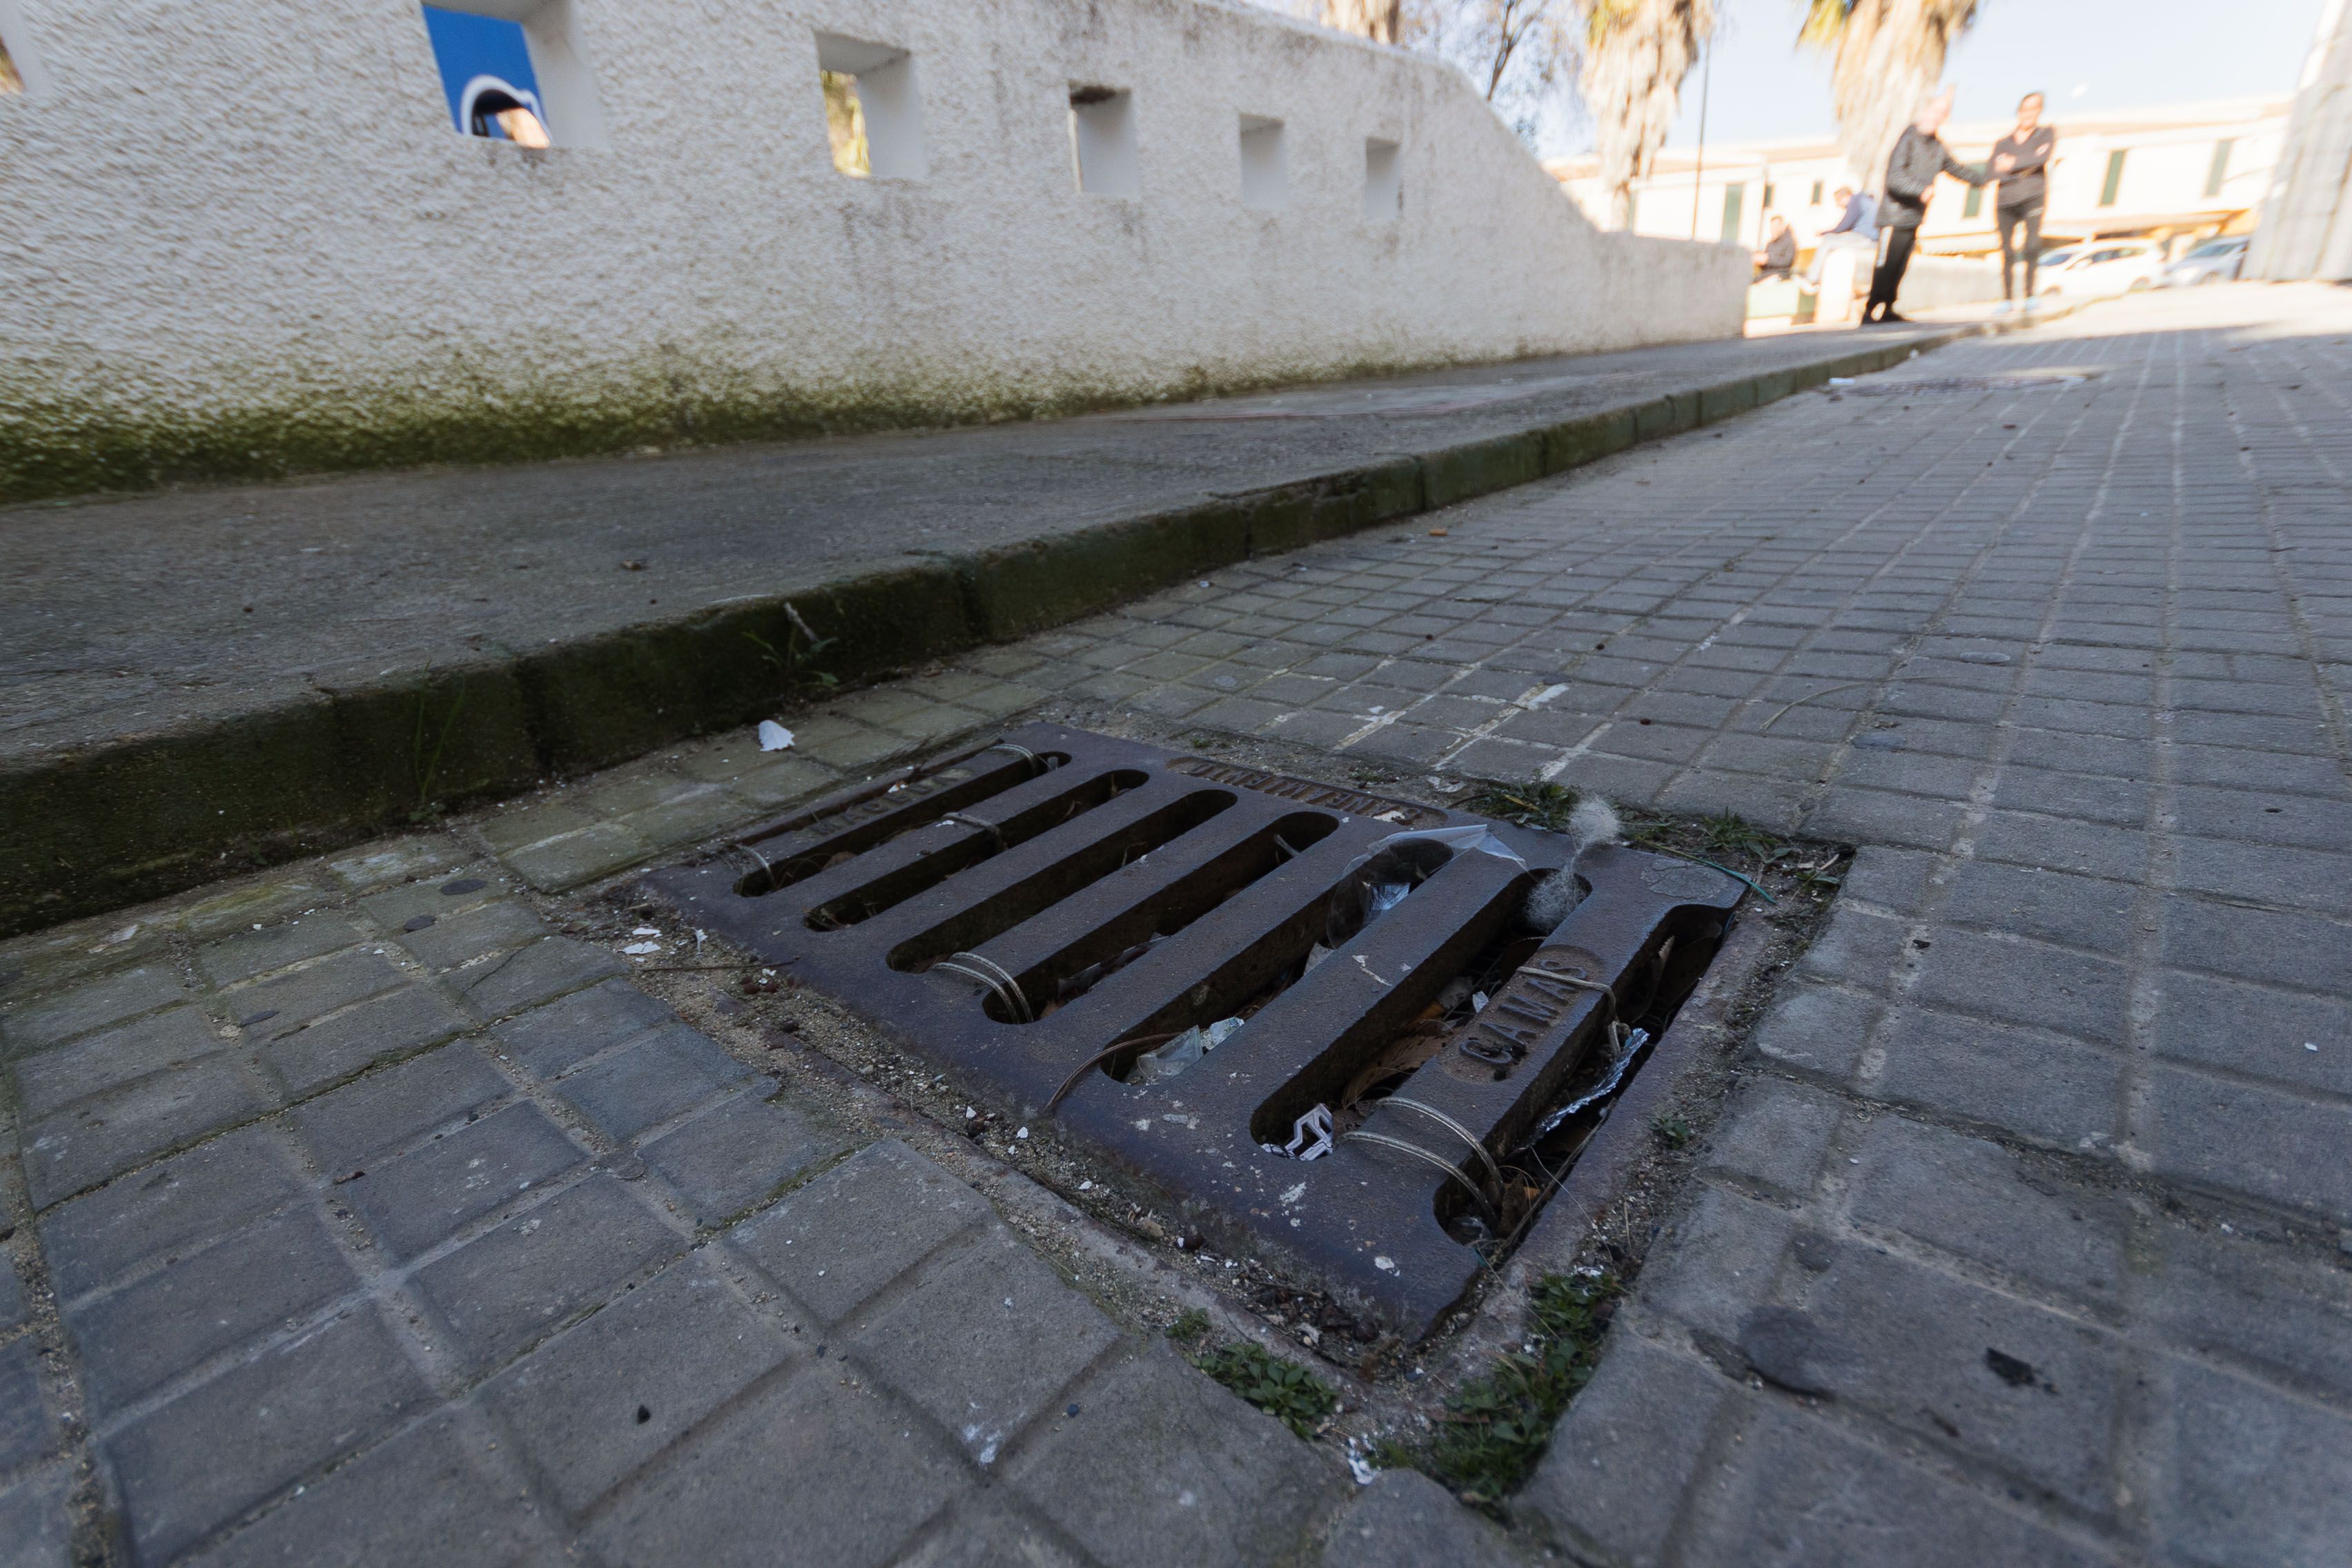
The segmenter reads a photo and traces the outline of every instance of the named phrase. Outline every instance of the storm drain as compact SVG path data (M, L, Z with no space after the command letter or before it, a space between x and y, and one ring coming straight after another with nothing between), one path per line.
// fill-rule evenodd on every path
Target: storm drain
M1040 723L986 746L871 781L747 835L715 858L650 879L687 917L860 1012L960 1081L1136 1176L1227 1249L1271 1253L1417 1338L1529 1222L1563 1174L1560 1140L1580 1118L1588 1126L1719 946L1740 884L1704 866L1622 847L1593 847L1564 874L1568 839L1473 816ZM1549 934L1529 925L1529 894L1559 873L1587 891ZM1569 901L1555 881L1537 905Z

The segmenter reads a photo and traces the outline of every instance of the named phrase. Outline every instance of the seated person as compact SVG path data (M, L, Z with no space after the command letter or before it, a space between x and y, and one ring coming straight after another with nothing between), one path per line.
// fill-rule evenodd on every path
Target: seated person
M1875 254L1878 227L1875 199L1867 192L1857 193L1850 187L1841 186L1832 194L1843 211L1838 223L1822 236L1804 279L1810 284L1819 284L1827 258L1836 249L1845 248Z
M1796 237L1784 218L1776 213L1769 217L1769 235L1763 248L1751 254L1756 268L1755 280L1783 279L1790 277L1796 264L1798 250Z

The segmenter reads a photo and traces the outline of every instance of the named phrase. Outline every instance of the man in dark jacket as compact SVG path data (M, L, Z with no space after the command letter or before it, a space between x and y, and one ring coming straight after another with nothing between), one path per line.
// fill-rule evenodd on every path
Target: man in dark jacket
M1796 237L1781 216L1775 214L1769 217L1769 235L1765 247L1751 254L1756 268L1755 280L1787 279L1794 268L1798 255Z
M1950 114L1954 99L1948 89L1931 98L1895 142L1885 174L1885 197L1881 209L1882 238L1880 255L1862 321L1902 322L1893 307L1937 175L1947 173L1972 185L1983 185L1991 176L1987 171L1958 163L1943 144L1937 133Z
M1990 167L1997 179L1996 228L2001 248L2004 310L2012 298L2013 272L2022 259L2022 298L2030 302L2034 295L2042 220L2045 203L2045 170L2054 153L2054 131L2039 121L2044 106L2043 95L2029 93L2018 105L2016 129L1994 144Z

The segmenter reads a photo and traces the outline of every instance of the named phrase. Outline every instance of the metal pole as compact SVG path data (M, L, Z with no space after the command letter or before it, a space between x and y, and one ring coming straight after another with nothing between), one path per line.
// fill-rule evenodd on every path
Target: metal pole
M1704 155L1707 105L1711 78L1712 47L1707 47L1703 55L1702 100L1694 179L1694 208L1691 235L1693 241L1696 239L1698 230L1701 186L1703 182Z

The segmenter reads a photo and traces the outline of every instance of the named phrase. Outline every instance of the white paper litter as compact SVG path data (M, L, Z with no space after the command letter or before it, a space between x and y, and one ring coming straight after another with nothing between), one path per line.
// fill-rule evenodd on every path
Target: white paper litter
M1132 1085L1149 1085L1175 1078L1242 1027L1244 1021L1234 1016L1210 1024L1205 1029L1193 1026L1157 1048L1139 1055L1127 1081Z
M626 945L620 951L628 955L642 955L654 953L662 951L661 944L656 942L640 942Z
M791 747L794 742L794 732L774 721L761 721L757 731L762 752L779 751Z

